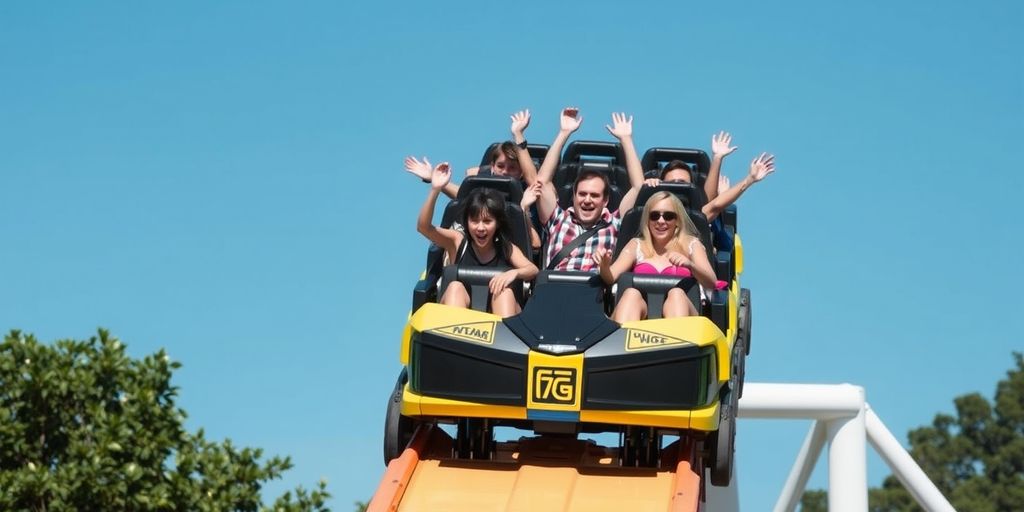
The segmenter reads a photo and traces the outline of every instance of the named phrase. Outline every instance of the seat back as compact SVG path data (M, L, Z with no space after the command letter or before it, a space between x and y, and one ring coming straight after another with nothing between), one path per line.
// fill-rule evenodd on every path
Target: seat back
M467 199L472 191L478 188L490 188L499 192L505 197L505 212L510 225L514 244L519 247L527 258L532 258L532 250L527 223L519 202L522 198L522 188L520 182L507 177L489 176L474 176L466 179L460 187L458 196L446 206L442 216L441 227L451 228L455 222L459 222L462 218Z
M689 164L694 180L694 184L702 190L710 168L710 158L703 150L697 149L656 147L647 150L640 161L646 177L651 178L659 178L661 169L668 163L675 160L679 160Z
M615 251L613 257L617 256L631 239L639 235L644 219L642 219L643 208L652 195L661 191L667 191L679 198L696 228L702 242L708 250L709 261L714 261L711 242L711 231L707 219L700 210L699 201L703 197L694 185L686 183L663 183L656 187L642 187L637 197L636 206L623 216Z
M572 207L573 185L578 175L585 170L592 170L602 173L608 178L611 189L608 206L610 212L617 209L623 194L630 189L628 174L625 168L625 157L621 144L604 141L574 141L567 146L561 163L558 167L552 180L558 196L559 205L564 208Z

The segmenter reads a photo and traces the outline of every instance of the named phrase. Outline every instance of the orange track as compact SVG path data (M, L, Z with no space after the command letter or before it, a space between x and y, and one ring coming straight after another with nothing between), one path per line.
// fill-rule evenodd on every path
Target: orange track
M397 511L531 511L538 510L577 511L626 510L633 512L651 510L677 512L695 512L703 509L701 474L702 470L694 442L686 439L664 450L668 460L663 459L662 466L675 469L626 468L615 465L615 451L582 441L544 438L530 438L504 445L495 461L458 460L450 458L451 438L437 427L428 425L420 428L403 454L390 463L368 508L370 512Z

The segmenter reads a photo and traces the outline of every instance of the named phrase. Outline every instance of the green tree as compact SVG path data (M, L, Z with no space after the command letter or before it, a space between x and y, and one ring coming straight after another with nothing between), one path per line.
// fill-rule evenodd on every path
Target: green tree
M1016 367L1007 372L1007 377L997 383L994 402L990 402L977 392L955 398L956 416L941 413L936 415L931 425L912 430L909 435L912 456L955 508L962 512L995 512L1024 510L1024 354L1013 353ZM905 512L922 510L894 476L889 475L880 487L869 490L869 509L874 512L891 511ZM827 504L825 491L808 491L802 499L802 511L825 511Z
M59 511L98 510L165 511L325 511L329 495L322 480L313 491L299 487L281 496L268 508L259 496L263 484L291 467L290 458L272 457L262 462L262 449L234 446L229 439L221 443L207 441L202 430L192 435L183 428L185 412L175 405L178 387L171 385L172 372L181 365L170 360L163 350L139 360L127 357L124 345L101 329L97 336L86 341L62 340L51 345L39 343L33 336L11 331L0 345L0 510Z

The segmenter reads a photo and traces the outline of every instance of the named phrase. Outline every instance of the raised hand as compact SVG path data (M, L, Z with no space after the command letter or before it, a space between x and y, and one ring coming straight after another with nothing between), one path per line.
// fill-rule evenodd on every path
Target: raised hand
M774 155L763 153L751 162L749 173L749 176L755 183L760 181L769 175L775 172Z
M723 175L719 177L718 186L718 193L721 194L728 190L731 186L731 183L728 177Z
M606 129L615 137L621 140L621 139L632 136L632 125L633 117L629 115L627 119L626 113L613 113L612 116L613 122L613 126L606 125Z
M443 162L434 167L431 178L431 187L438 190L442 189L451 181L451 170L450 166L447 162Z
M562 110L560 118L560 131L572 133L576 131L580 126L583 120L582 116L579 116L579 109L576 107L567 107Z
M422 162L411 156L405 158L404 164L406 171L425 181L430 181L432 176L432 166L425 156Z
M524 133L530 122L531 117L528 109L514 113L511 117L511 127L510 129L513 136L523 137Z
M660 185L661 181L659 178L648 178L643 181L643 186L652 187L656 187Z
M492 295L497 295L506 288L508 288L514 281L517 277L517 272L515 269L511 269L495 276L489 281L489 289Z
M731 135L727 132L721 131L717 134L713 135L712 140L712 148L713 156L722 157L729 155L738 148L734 146L730 146L731 142Z
M527 211L538 199L541 193L542 187L542 182L538 181L523 191L523 196L520 204L523 211Z

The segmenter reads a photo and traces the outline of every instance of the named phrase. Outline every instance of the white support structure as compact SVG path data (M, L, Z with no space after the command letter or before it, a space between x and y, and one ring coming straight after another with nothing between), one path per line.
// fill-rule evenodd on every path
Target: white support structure
M866 403L863 388L849 384L823 385L745 383L743 397L739 402L738 417L766 419L809 419L814 420L774 509L778 512L792 512L799 502L811 473L827 440L828 444L829 478L828 505L831 512L866 512L868 507L866 464L866 447L868 440L918 503L928 511L954 511L952 507ZM708 505L715 504L715 510L738 510L736 482L735 476L729 487L709 494ZM728 497L719 503L715 496Z
M955 512L956 511L907 452L871 409L866 405L866 425L868 440L907 490L922 507L929 511Z
M773 510L777 512L793 512L811 475L814 465L814 461L818 460L826 439L826 426L822 420L815 420L803 444L777 503Z

